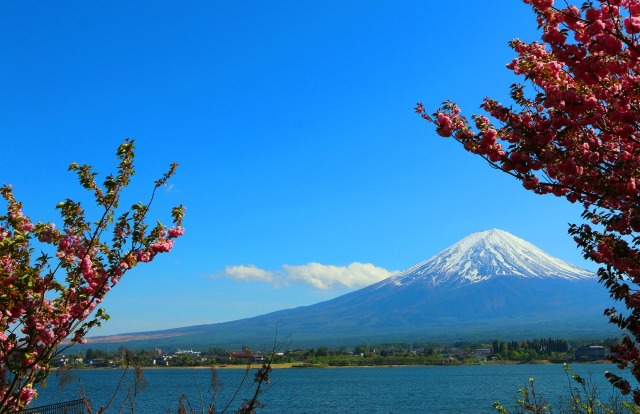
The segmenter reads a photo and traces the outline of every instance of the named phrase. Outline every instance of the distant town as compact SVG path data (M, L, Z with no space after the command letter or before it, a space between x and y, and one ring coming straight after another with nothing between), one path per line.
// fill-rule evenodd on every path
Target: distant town
M53 367L82 368L120 368L130 364L145 367L191 367L244 365L251 364L261 365L270 362L274 364L289 364L293 367L331 367L397 365L428 365L498 363L551 363L604 361L608 356L609 348L617 339L584 342L550 338L519 341L503 341L495 340L490 343L457 342L447 346L439 346L417 343L412 344L398 343L375 345L361 345L351 348L345 346L337 348L324 347L281 351L255 351L244 347L238 350L229 350L221 348L210 348L204 351L189 349L176 349L167 351L162 349L142 350L130 350L123 345L114 351L88 348L84 353L70 353L58 355L53 362Z

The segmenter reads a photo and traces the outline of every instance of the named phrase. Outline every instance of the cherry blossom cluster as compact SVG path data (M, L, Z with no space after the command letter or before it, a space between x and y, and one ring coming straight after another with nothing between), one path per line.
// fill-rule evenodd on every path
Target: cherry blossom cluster
M613 350L613 359L623 367L629 366L636 379L640 382L640 302L638 290L640 281L640 111L640 0L603 0L586 3L580 7L565 4L555 5L553 0L522 0L532 6L542 31L541 42L525 42L516 38L509 43L517 56L506 67L517 75L524 76L530 83L529 90L519 83L511 86L512 105L505 105L487 97L481 105L486 115L473 115L471 123L464 117L455 103L447 101L431 116L420 103L415 109L423 118L435 124L437 133L444 137L452 137L468 151L483 157L489 164L520 180L525 188L539 194L551 194L584 206L583 225L572 225L569 230L587 258L601 264L599 277L614 298L625 304L625 314L613 309L605 310L611 321L622 328L627 336L621 345ZM640 389L631 387L628 382L610 373L611 380L625 395L633 391L634 401L640 406Z
M8 212L0 217L0 413L19 412L37 395L34 386L43 381L49 373L49 364L54 356L75 343L85 343L84 337L90 329L109 318L103 309L96 309L106 295L120 280L126 272L141 262L150 262L157 254L171 251L175 239L185 234L181 224L185 209L181 206L172 209L173 226L168 228L159 223L151 230L145 225L145 218L157 189L175 173L176 163L156 184L149 203L136 205L116 218L119 196L133 174L134 141L127 140L118 149L118 175L108 177L102 189L95 181L90 167L72 164L70 169L76 172L83 187L92 192L98 206L102 208L103 214L99 220L88 220L79 203L67 199L58 205L64 225L60 231L51 223L34 223L29 216L23 214L22 203L16 200L10 186L0 187L0 194L6 202ZM35 257L34 243L40 243L40 250L51 253Z

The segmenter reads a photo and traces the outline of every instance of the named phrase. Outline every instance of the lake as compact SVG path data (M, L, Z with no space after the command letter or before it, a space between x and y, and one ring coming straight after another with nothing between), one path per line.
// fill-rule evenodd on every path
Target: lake
M560 396L566 396L569 382L562 365L487 365L465 366L432 366L353 368L305 368L275 369L271 375L271 382L260 399L265 405L258 413L496 413L491 404L499 400L508 409L513 410L518 389L528 383L529 378L534 377L537 391L556 407ZM136 399L135 414L175 413L180 395L186 394L194 409L200 413L201 401L198 391L199 386L205 402L211 400L211 372L207 369L186 369L162 368L144 370L144 378L148 383ZM113 393L123 370L74 370L94 406L105 404ZM79 387L77 380L61 390L54 372L32 406L36 406L76 399ZM613 390L603 377L605 370L618 371L612 364L577 364L571 367L575 373L592 379L600 391L600 397L606 400ZM237 388L244 374L242 369L219 369L217 372L221 386L216 400L219 413ZM227 412L233 413L250 394L244 389L241 396ZM108 413L118 413L125 393L121 392ZM133 376L133 372L127 372L126 387L130 386ZM253 383L253 370L246 383Z

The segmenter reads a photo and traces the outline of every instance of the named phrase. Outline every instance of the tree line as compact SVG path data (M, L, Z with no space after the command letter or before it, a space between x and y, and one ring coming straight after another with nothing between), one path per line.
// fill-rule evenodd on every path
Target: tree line
M322 347L303 349L290 349L272 354L268 352L251 352L257 357L272 358L275 364L291 364L303 366L356 366L466 364L495 361L532 362L543 360L554 362L576 361L575 350L582 345L600 345L608 348L616 343L615 337L602 340L574 340L546 338L483 342L460 341L447 345L424 343L363 344L353 347L344 346L337 348ZM127 362L141 367L154 366L180 367L222 365L244 365L253 361L243 357L233 357L238 351L218 347L214 347L201 351L172 351L168 352L157 349L147 350L130 350L123 346L113 352L106 350L89 348L83 353L70 354L56 360L55 365L76 368L91 367L95 368L124 366Z

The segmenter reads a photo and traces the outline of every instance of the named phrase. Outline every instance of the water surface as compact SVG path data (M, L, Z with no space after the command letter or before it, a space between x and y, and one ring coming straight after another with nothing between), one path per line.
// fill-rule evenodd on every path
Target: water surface
M260 399L266 406L259 413L461 413L496 413L491 404L499 400L509 409L514 409L517 390L528 383L529 378L535 378L536 389L556 406L561 395L567 396L569 381L562 365L549 365L484 365L462 366L424 366L408 367L275 369L271 375L271 382ZM194 409L201 413L201 394L204 401L209 402L213 395L210 386L212 373L207 369L185 369L163 368L144 370L144 378L148 383L136 399L135 414L175 413L181 394L187 395ZM115 390L123 370L80 370L75 372L94 406L105 405ZM53 373L33 407L77 398L79 385L75 382L60 389ZM238 369L217 370L220 386L216 399L218 412L222 410L240 384L245 371ZM590 376L599 389L602 398L607 399L613 390L603 377L605 370L617 371L614 365L606 364L583 364L572 366L575 372L585 377ZM126 390L131 386L133 373L129 372L122 390L107 413L118 413ZM234 413L243 398L249 398L251 394L244 386L238 399L227 412ZM253 385L253 371L247 379L245 385Z

